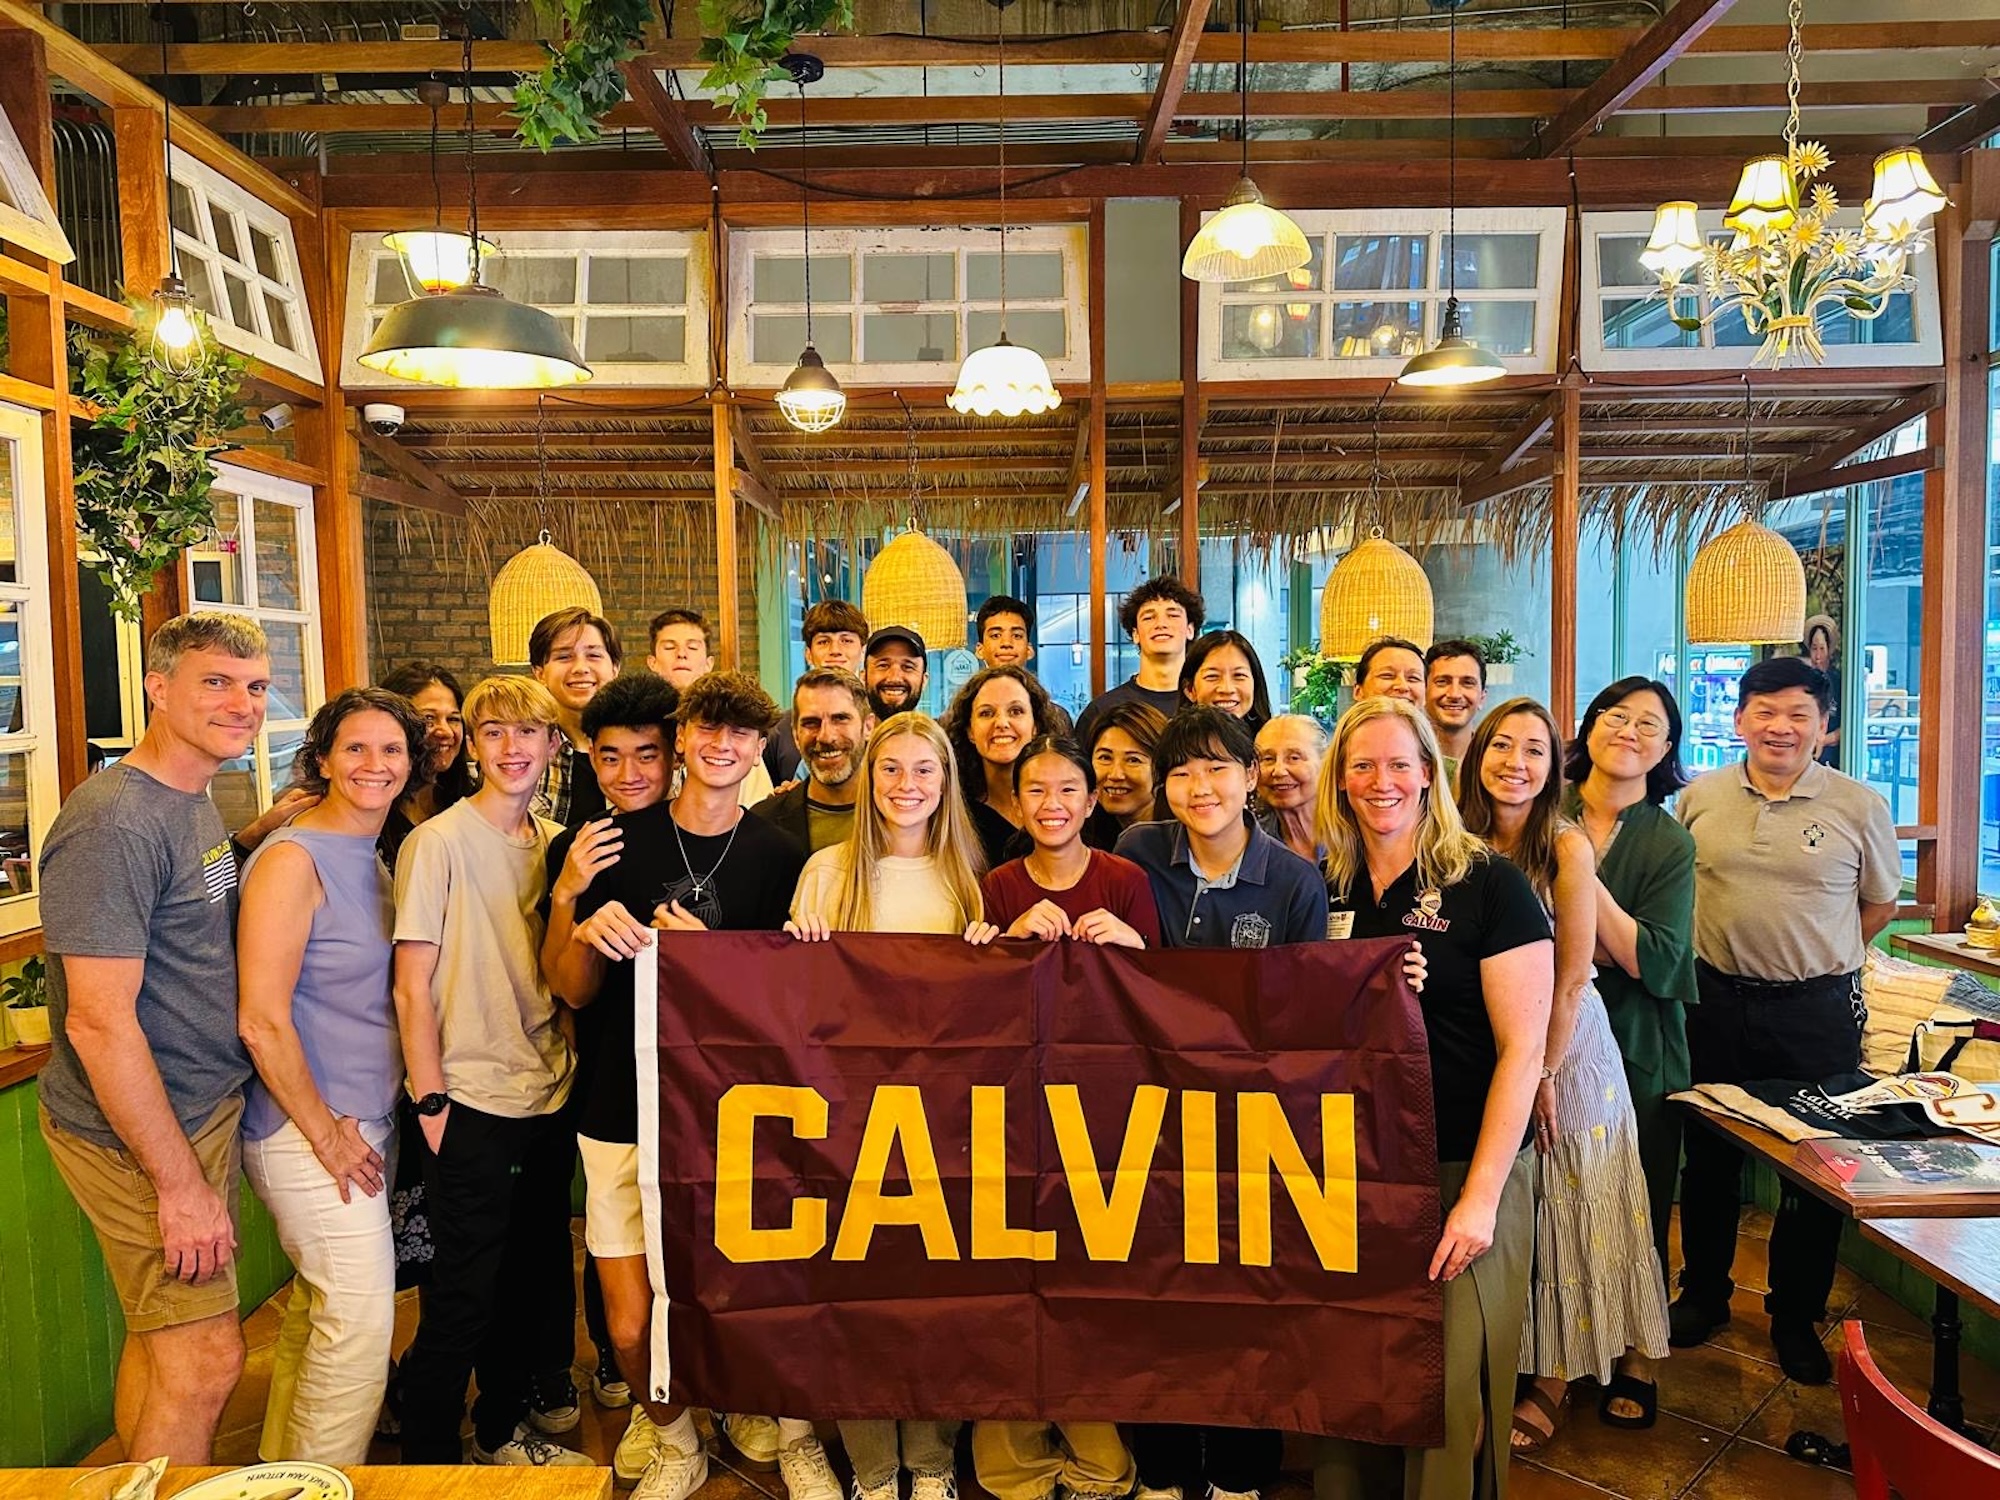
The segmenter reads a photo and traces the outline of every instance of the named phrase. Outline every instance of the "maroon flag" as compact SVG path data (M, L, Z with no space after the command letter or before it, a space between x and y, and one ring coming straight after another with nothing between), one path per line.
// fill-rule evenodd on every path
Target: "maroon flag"
M1398 1444L1442 1442L1441 1297L1425 1276L1441 1227L1427 1045L1419 1008L1400 975L1404 942L1326 942L1243 952L1101 948L1077 942L970 945L945 937L852 935L808 944L775 934L661 934L656 994L640 964L641 1152L656 1289L665 1291L664 1346L656 1318L655 1379L676 1401L813 1418L906 1417L1151 1421L1270 1427Z

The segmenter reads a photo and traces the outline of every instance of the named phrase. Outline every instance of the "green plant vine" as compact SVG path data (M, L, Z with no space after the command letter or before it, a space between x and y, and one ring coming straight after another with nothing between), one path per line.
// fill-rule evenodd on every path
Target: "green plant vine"
M545 152L562 142L587 143L601 138L601 119L626 98L626 81L620 66L643 51L645 27L653 15L652 0L537 0L538 5L560 26L561 43L542 43L550 58L540 73L519 79L513 112L520 140Z
M233 445L224 436L247 420L240 396L246 361L216 345L203 328L204 356L184 375L165 374L146 354L151 334L150 310L142 307L133 330L73 329L70 342L77 394L100 408L94 419L73 433L75 507L85 546L99 555L89 565L110 591L115 612L134 620L155 576L214 529L213 458Z
M699 86L713 95L739 125L738 144L753 151L768 121L764 103L769 86L790 77L779 64L798 35L849 29L853 23L853 0L722 0L700 0L699 17L703 38L697 56L710 65Z

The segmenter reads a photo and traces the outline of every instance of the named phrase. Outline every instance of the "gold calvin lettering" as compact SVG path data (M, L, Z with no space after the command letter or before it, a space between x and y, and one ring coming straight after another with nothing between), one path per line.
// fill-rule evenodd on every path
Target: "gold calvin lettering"
M1045 1085L1045 1094L1069 1192L1089 1259L1121 1261L1128 1259L1164 1117L1168 1090L1152 1084L1135 1087L1110 1194L1104 1192L1102 1178L1075 1085Z
M975 1260L1020 1259L1052 1262L1056 1257L1056 1231L1012 1227L1007 1224L1006 1088L987 1084L971 1089L971 1257Z
M1239 1251L1242 1265L1269 1266L1272 1259L1271 1198L1270 1172L1275 1166L1324 1269L1352 1273L1358 1266L1354 1107L1352 1094L1334 1093L1320 1095L1324 1182L1317 1182L1275 1093L1241 1093L1237 1099Z
M1219 1260L1219 1220L1217 1162L1216 1095L1213 1091L1189 1090L1181 1094L1182 1144L1182 1173L1184 1208L1184 1260L1190 1264L1216 1264Z
M920 1089L910 1085L883 1085L876 1089L869 1112L855 1170L832 1253L836 1262L865 1260L877 1226L912 1225L919 1227L929 1260L954 1260L961 1258L946 1204ZM891 1151L899 1142L911 1190L907 1195L886 1196L882 1190Z
M758 1117L788 1118L796 1139L824 1139L828 1128L828 1101L813 1088L762 1084L736 1084L719 1101L716 1150L717 1172L714 1236L717 1249L732 1262L743 1263L810 1258L824 1248L827 1236L827 1205L825 1199L810 1197L794 1198L787 1227L761 1230L753 1224L754 1132Z

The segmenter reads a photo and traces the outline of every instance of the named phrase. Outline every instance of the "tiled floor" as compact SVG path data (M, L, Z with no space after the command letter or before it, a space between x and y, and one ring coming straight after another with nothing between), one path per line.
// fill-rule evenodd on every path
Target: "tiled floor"
M1575 1410L1555 1440L1531 1461L1515 1461L1510 1489L1515 1500L1849 1500L1855 1491L1847 1474L1795 1462L1781 1450L1789 1434L1802 1428L1842 1440L1842 1424L1834 1386L1805 1388L1786 1380L1773 1360L1761 1305L1771 1220L1759 1210L1746 1210L1736 1265L1735 1321L1699 1350L1680 1351L1661 1366L1661 1414L1654 1430L1638 1433L1615 1431L1596 1421L1593 1403ZM1826 1333L1828 1348L1838 1351L1841 1317L1861 1317L1874 1358L1900 1389L1921 1403L1928 1394L1931 1352L1927 1324L1841 1268L1833 1299L1840 1312ZM250 1353L244 1378L226 1410L216 1454L217 1463L254 1463L283 1292L245 1322ZM776 1475L734 1467L727 1448L715 1455L701 1500L786 1500ZM1989 1443L2000 1442L2000 1373L1966 1356L1962 1376L1968 1422ZM586 1396L580 1428L563 1440L605 1463L625 1425L626 1413L600 1411ZM1270 1500L1310 1500L1310 1478L1294 1471ZM414 1295L399 1303L397 1348L408 1342L417 1315ZM371 1461L397 1463L396 1445L376 1443ZM91 1461L107 1461L117 1456L108 1442ZM969 1465L964 1479L973 1500L985 1495L970 1483Z

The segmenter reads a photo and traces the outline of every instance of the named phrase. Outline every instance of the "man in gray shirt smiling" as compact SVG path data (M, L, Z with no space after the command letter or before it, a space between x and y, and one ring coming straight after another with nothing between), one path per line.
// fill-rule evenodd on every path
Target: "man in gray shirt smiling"
M1874 790L1814 760L1829 715L1828 679L1801 657L1783 657L1753 665L1741 679L1735 727L1747 750L1745 761L1704 774L1680 794L1677 811L1696 845L1695 945L1699 999L1687 1022L1693 1079L1696 1083L1791 1079L1813 1082L1858 1069L1862 1010L1859 977L1867 945L1894 915L1903 875L1888 805ZM1743 1164L1740 1151L1713 1130L1689 1130L1681 1191L1682 1293L1671 1309L1671 1343L1697 1346L1728 1321ZM1840 1234L1839 1212L1788 1185L1771 1234L1767 1305L1774 1348L1785 1374L1803 1384L1824 1384L1832 1372L1814 1324L1825 1317Z

